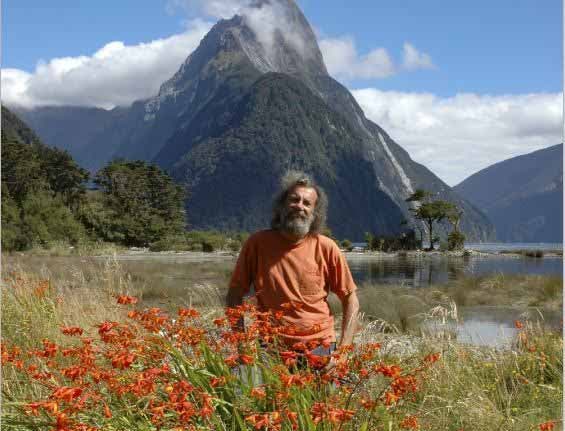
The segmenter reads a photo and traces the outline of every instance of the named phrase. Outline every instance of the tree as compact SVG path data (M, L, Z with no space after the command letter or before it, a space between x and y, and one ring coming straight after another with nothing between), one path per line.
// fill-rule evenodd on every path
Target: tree
M86 190L84 184L89 180L89 173L78 165L67 151L42 145L38 147L38 151L40 158L40 167L52 192L61 195L65 204L76 212L81 201L85 194Z
M419 203L416 208L412 208L411 210L416 218L423 221L427 225L430 244L428 250L430 251L434 249L434 244L438 241L438 237L433 235L433 229L434 223L440 222L455 210L455 205L450 202L442 200L431 200L431 193L422 189L417 189L410 197L405 200L408 202L415 202Z
M90 227L95 229L101 236L106 237L110 232L114 239L121 238L124 244L130 246L147 246L163 237L182 234L186 224L184 206L184 191L182 186L175 184L170 176L154 165L150 165L143 161L132 161L116 160L111 162L97 173L94 181L103 193L103 205L109 213L105 215L98 226L92 226L92 216ZM108 222L112 224L111 229L107 227ZM89 219L87 214L84 219Z
M465 235L459 230L459 225L464 211L460 208L454 205L454 208L447 215L448 222L449 221L454 229L448 234L448 250L460 250L464 248Z
M84 234L84 230L75 217L85 189L84 183L88 180L88 173L77 165L67 152L45 146L22 124L10 132L10 125L6 124L9 134L2 130L2 175L2 248L7 251L25 249L35 245L48 246L56 241L77 244ZM6 126L2 117L2 127ZM8 111L2 110L3 114Z

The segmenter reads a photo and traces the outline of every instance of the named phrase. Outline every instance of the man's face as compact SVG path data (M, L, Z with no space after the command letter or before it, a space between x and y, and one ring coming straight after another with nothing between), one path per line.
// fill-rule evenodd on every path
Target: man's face
M317 200L317 194L314 188L298 186L289 191L282 214L282 228L287 232L298 237L303 237L307 235L314 218L314 212Z

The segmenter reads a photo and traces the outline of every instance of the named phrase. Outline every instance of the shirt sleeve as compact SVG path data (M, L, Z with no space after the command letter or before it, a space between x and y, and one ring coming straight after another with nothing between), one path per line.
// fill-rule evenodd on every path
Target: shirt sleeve
M256 268L256 252L253 240L251 236L244 244L241 250L229 284L229 289L242 289L244 295L250 291L250 286L253 281Z
M330 290L336 294L341 300L356 290L356 286L345 258L341 252L336 246L332 251L330 259L329 271L330 275Z

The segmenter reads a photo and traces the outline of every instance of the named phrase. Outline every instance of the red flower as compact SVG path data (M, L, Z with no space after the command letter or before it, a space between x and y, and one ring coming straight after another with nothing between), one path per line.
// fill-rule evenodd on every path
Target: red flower
M249 365L254 363L254 357L249 355L244 354L240 354L239 356L240 362L246 365Z
M192 308L182 308L178 310L178 315L179 317L183 317L196 318L200 316L200 313L196 310Z
M131 304L135 304L138 302L138 298L126 295L119 295L117 298L117 303L122 305Z
M401 427L405 429L410 429L415 430L419 429L419 425L418 420L416 416L406 416L408 417L404 418L400 424Z
M264 388L260 387L256 387L251 390L250 396L256 398L264 398L266 397L266 393Z
M68 326L70 327L61 327L61 332L65 335L74 336L78 335L79 336L83 334L83 329L79 327L74 326L76 327Z
M549 431L553 430L555 426L555 422L551 421L549 421L539 425L539 427L540 431Z
M72 400L78 397L82 394L82 389L78 387L68 387L64 386L58 388L52 393L51 397L68 402L72 402Z

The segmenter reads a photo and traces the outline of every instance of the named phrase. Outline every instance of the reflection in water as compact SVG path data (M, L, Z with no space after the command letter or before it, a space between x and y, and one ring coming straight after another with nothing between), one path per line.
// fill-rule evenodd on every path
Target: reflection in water
M435 284L441 284L467 276L485 275L494 273L511 274L562 275L563 271L563 263L560 257L547 257L542 259L501 257L475 258L448 258L440 256L434 256L418 258L401 256L397 257L387 257L380 259L370 259L356 258L348 261L353 277L358 284L368 283L373 284L393 284L416 287L425 287Z

